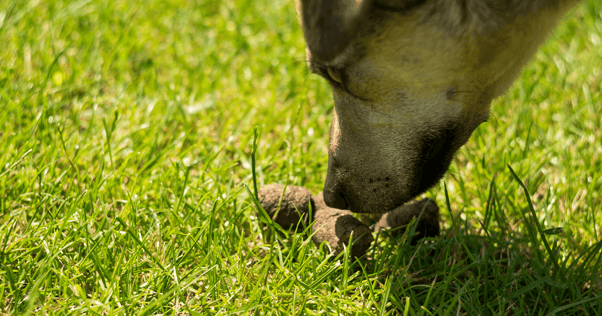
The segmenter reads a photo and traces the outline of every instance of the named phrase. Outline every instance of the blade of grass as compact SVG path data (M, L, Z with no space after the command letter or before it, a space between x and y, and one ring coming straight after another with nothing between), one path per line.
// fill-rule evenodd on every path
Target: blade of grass
M509 164L507 166L512 174L514 178L519 184L522 188L527 199L530 211L534 221L536 225L537 230L548 253L556 269L555 271L555 275L561 272L560 267L558 263L555 255L552 251L548 242L545 234L539 222L537 215L535 211L531 200L530 195L526 187L514 171Z

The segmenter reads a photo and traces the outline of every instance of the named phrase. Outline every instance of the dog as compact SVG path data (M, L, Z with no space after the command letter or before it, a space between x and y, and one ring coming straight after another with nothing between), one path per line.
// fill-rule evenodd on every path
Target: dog
M358 213L385 213L409 201L437 183L448 169L454 154L469 138L477 126L488 119L492 100L505 92L563 15L581 0L296 0L296 8L307 46L307 61L311 71L325 78L331 86L334 102L333 116L330 134L327 175L323 191L324 200L328 206Z

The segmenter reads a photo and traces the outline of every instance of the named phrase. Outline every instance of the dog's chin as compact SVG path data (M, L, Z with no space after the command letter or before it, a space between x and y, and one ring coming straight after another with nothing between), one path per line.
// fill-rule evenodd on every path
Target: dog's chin
M368 202L357 205L358 204L349 204L349 210L354 213L375 214L381 214L386 213L403 205L413 199L406 199L399 201L391 202L387 203L377 202L376 201L372 203Z
M401 194L396 194L392 193L386 196L369 196L353 198L347 200L347 209L354 213L364 213L381 214L386 213L402 206L418 197L433 185L431 185L422 190L407 194L399 193Z
M417 195L403 194L396 194L392 191L383 195L375 194L371 194L367 192L363 192L355 194L346 194L344 197L345 203L345 207L341 204L335 205L332 207L345 208L354 213L366 213L379 214L386 213L412 200Z
M413 189L407 190L408 185L400 185L398 186L392 185L369 190L352 190L339 195L341 201L332 207L345 208L354 213L386 213L402 206L418 197L425 192L436 185L444 175L450 163L450 159L446 159L439 163L435 169L432 165L428 172L421 172L416 174L412 185L408 186ZM355 194L351 193L355 191Z

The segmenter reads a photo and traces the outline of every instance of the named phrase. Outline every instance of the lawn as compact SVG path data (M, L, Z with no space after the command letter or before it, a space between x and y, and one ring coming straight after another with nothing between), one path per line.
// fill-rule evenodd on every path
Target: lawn
M594 0L581 4L565 18L507 94L494 102L489 122L482 124L459 152L443 180L424 195L435 199L442 212L442 234L413 246L405 238L392 239L379 235L366 257L356 262L345 253L336 258L312 243L309 234L283 234L263 224L247 190L253 191L253 172L259 186L271 183L305 186L317 194L322 188L327 166L328 134L333 102L326 81L309 73L305 64L305 49L292 1L177 1L36 1L0 0L0 314L185 315L267 314L272 315L441 315L601 315L602 306L602 129L602 2ZM253 151L255 128L257 149Z

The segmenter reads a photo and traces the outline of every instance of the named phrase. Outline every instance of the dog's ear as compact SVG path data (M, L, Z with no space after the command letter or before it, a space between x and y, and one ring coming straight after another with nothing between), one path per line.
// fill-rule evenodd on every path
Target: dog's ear
M325 62L331 61L339 55L348 45L354 36L354 33L361 21L370 4L371 0L301 0L297 4L302 22L303 29L307 45L312 55L319 60Z

